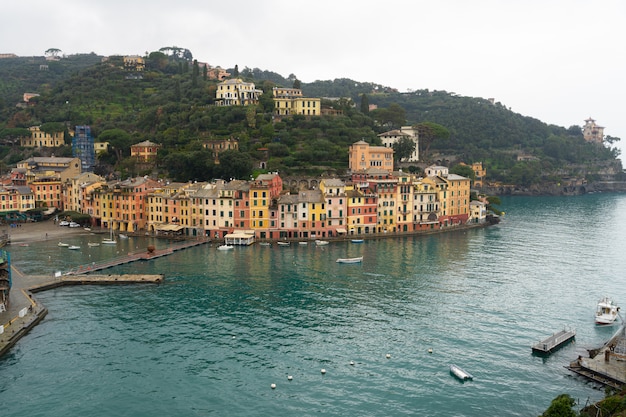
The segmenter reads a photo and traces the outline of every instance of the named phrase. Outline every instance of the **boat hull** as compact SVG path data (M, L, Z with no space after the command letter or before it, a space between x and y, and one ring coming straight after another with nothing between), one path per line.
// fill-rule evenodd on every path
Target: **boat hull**
M336 263L352 264L356 263L360 263L363 261L363 257L358 257L356 258L340 258L336 260Z

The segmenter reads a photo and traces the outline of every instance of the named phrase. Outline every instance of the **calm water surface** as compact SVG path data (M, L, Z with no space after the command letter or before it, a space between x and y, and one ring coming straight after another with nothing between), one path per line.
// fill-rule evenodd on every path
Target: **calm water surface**
M384 416L412 415L435 416L536 416L543 412L557 395L568 392L582 404L602 398L603 391L563 369L570 361L611 337L616 327L595 327L593 317L597 300L606 293L626 305L626 289L623 278L626 267L626 195L593 195L563 198L504 198L506 218L502 224L485 229L395 240L367 241L363 244L332 243L328 246L246 247L223 252L207 245L157 260L111 269L112 273L165 273L166 281L160 286L83 287L63 288L36 295L50 309L47 318L0 361L0 407L3 416L158 416ZM93 235L68 239L84 248L76 254L49 241L11 249L13 262L24 272L42 274L109 257L147 246L147 239L132 238L113 247L86 248ZM531 354L531 344L566 326L577 329L577 341L545 359ZM475 376L474 381L461 383L449 374L448 364L457 363ZM335 258L364 255L363 265L339 265Z

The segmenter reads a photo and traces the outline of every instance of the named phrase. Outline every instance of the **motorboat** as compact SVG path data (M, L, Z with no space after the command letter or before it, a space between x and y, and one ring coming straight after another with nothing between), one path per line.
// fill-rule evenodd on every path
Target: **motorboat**
M304 246L308 245L308 242L306 241L299 241L298 244Z
M226 251L226 250L230 250L234 248L234 246L226 244L225 244L217 247L217 250Z
M58 245L60 247L68 247L71 246L67 243L59 242Z
M469 373L458 366L451 363L450 368L450 373L452 374L460 380L462 381L469 380L473 380L473 376Z
M354 243L363 243L364 241L364 239L351 239L351 242Z
M363 260L363 256L359 257L349 258L339 258L335 261L338 263L347 263L345 264L361 263Z
M67 247L69 248L67 249L72 250L79 250L80 248L80 246L72 245Z
M595 315L595 320L596 324L604 325L608 324L612 324L618 316L619 307L609 297L605 296L598 302Z
M324 246L329 244L329 242L324 240L315 240L315 244L318 246Z
M100 243L92 242L88 242L88 246L91 247L96 247L100 246Z
M271 245L271 243L269 242L260 242L259 245L264 246L270 247Z
M290 242L284 242L280 241L276 243L278 244L276 245L283 246L290 246Z

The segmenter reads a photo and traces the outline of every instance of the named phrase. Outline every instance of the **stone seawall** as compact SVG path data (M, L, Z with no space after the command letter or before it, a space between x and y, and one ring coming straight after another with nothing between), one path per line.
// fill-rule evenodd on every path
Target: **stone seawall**
M580 195L597 192L626 192L626 182L622 181L601 181L578 185L572 185L542 184L525 187L517 185L506 185L495 187L484 187L479 191L487 195L500 196L510 196L514 195L527 196L565 196Z

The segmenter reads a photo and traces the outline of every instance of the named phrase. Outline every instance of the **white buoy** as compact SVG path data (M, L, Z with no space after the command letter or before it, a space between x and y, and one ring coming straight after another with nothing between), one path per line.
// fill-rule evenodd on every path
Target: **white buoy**
M291 375L288 375L287 378L290 382L293 378Z
M326 371L323 367L321 370L322 375L323 374L327 373L326 372Z
M232 338L233 339L235 339L237 337L233 335Z
M275 389L276 388L276 384L274 383L271 384L271 389Z
M388 359L392 357L391 356L390 354L386 354L386 358Z

